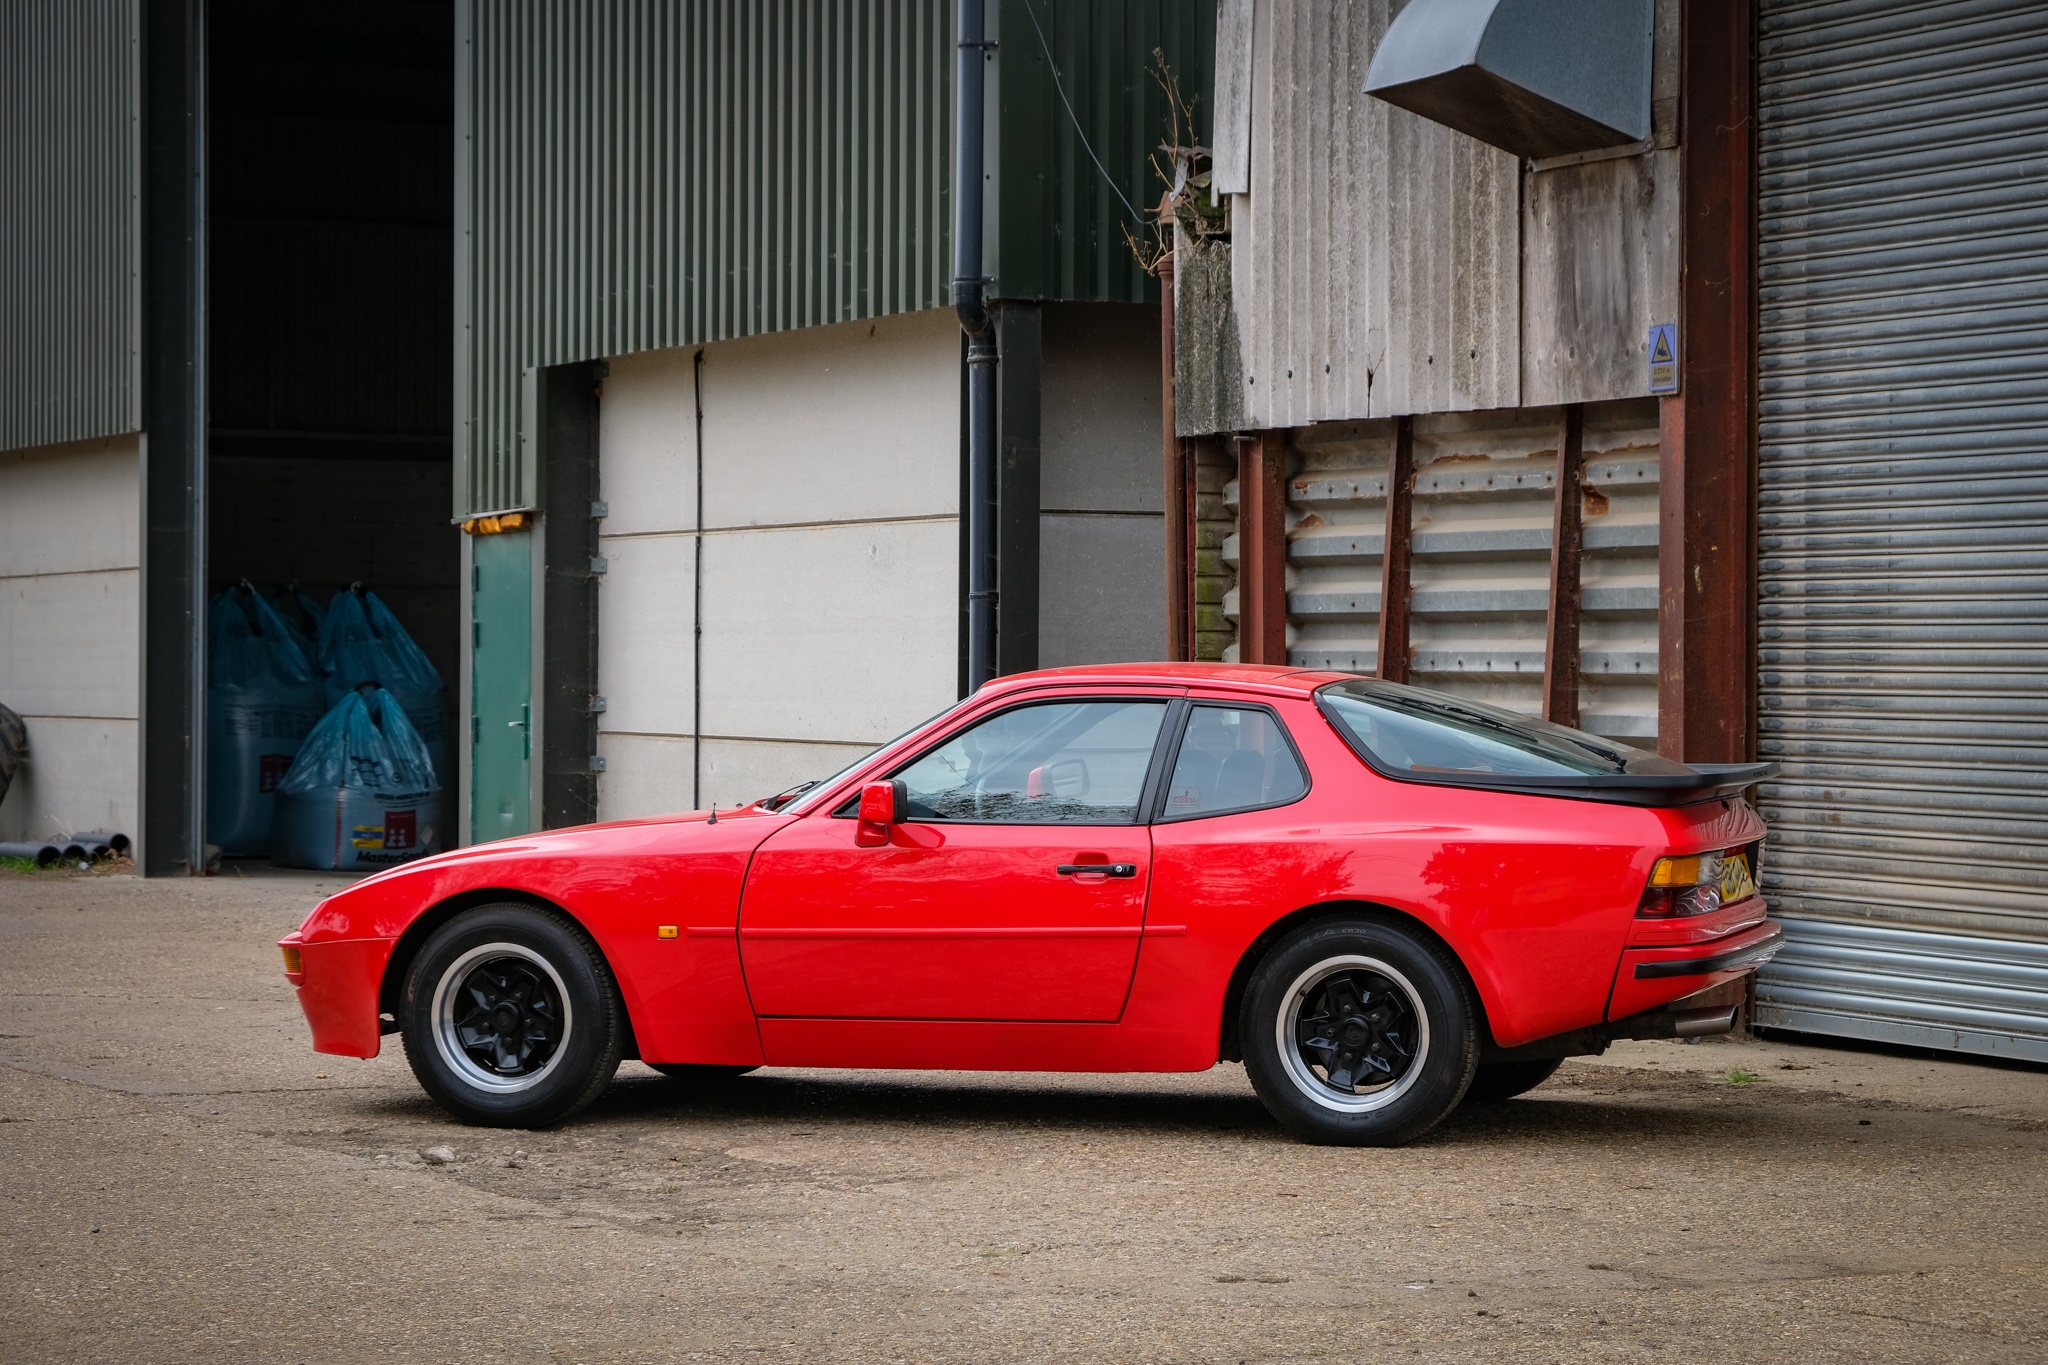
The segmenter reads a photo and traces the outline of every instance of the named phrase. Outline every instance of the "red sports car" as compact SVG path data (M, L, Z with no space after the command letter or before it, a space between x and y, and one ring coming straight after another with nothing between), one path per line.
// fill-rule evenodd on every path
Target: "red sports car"
M423 1088L459 1118L492 1125L550 1125L589 1105L628 1056L671 1074L709 1076L771 1066L1189 1072L1238 1058L1279 1123L1311 1142L1397 1144L1428 1132L1468 1095L1502 1099L1541 1083L1566 1056L1601 1052L1612 1039L1701 1035L1731 1027L1737 980L1773 955L1779 936L1754 883L1764 825L1741 795L1770 765L1692 766L1440 692L1342 674L1269 667L1182 664L1087 667L1006 677L835 775L741 808L560 830L454 851L377 874L324 901L281 946L319 1051L368 1057L395 1031Z

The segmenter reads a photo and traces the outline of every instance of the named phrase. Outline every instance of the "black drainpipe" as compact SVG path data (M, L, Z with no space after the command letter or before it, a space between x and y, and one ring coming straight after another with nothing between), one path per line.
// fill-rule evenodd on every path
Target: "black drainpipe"
M982 252L984 184L984 74L990 44L984 37L984 0L956 0L957 52L955 155L953 187L954 306L967 340L968 494L965 521L968 555L967 683L970 693L996 676L998 589L998 466L996 415L996 350L994 326L985 301Z

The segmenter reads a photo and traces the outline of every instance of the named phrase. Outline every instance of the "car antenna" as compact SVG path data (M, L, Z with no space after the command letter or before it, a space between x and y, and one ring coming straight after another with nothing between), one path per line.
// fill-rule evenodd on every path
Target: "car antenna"
M714 824L718 822L718 817L715 802L710 805L710 814L706 822L707 824Z

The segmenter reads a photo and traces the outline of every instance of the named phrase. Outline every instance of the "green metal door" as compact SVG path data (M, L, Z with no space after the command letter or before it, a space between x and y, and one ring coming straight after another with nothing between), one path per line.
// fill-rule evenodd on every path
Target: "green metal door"
M526 530L472 536L472 745L470 817L471 840L479 843L532 831L534 724L532 685L534 535Z

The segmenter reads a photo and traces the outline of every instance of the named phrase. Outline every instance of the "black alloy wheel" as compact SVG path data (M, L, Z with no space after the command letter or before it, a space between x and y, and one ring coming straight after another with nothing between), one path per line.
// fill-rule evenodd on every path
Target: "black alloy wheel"
M538 1127L560 1122L585 1108L610 1083L624 1051L624 1014L611 973L594 944L575 922L557 912L523 904L500 904L465 911L434 932L410 965L401 996L399 1019L408 1062L430 1096L461 1120L491 1126Z
M1263 1102L1285 1128L1305 1141L1343 1145L1398 1145L1426 1134L1457 1106L1476 1069L1479 1040L1477 1000L1461 967L1432 939L1397 922L1360 918L1313 924L1283 941L1260 962L1247 986L1240 1013L1240 1037L1247 1071Z
M1522 1060L1483 1064L1479 1066L1465 1097L1465 1102L1496 1102L1513 1098L1535 1088L1551 1077L1563 1065L1563 1058L1535 1060Z

